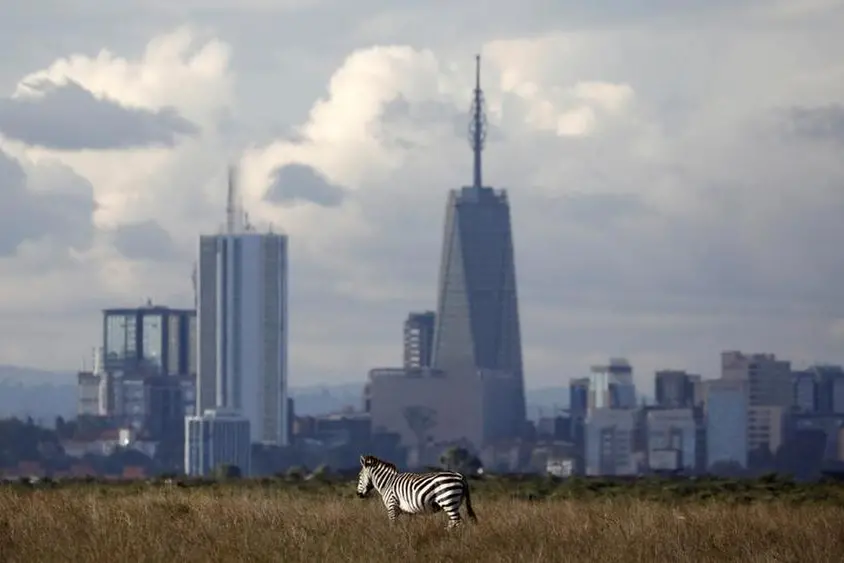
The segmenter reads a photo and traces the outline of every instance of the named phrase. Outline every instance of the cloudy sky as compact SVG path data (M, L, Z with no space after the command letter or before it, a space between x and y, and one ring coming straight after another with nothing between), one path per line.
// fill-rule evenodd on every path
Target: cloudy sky
M0 292L0 363L75 370L100 337L100 308L139 305L148 297L161 304L188 307L192 302L190 275L199 232L214 233L224 221L226 160L240 159L244 202L253 223L290 234L291 384L361 381L368 368L400 362L401 324L408 311L434 307L446 192L471 181L471 159L466 136L475 52L481 52L490 126L485 169L487 183L510 190L528 387L563 383L610 356L628 356L647 392L655 368L682 368L717 377L721 350L770 351L798 362L844 362L844 33L844 2L837 0L660 0L388 1L290 0L33 0L0 7L0 70Z

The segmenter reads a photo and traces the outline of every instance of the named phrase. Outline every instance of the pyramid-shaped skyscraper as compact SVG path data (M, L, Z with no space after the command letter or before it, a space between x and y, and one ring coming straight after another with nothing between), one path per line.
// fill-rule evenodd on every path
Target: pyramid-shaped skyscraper
M444 370L452 377L479 377L502 383L483 386L486 435L502 438L518 437L526 419L519 315L510 209L506 191L483 186L481 158L486 132L478 58L470 137L474 158L473 185L450 191L448 196L439 280L433 362L436 368Z

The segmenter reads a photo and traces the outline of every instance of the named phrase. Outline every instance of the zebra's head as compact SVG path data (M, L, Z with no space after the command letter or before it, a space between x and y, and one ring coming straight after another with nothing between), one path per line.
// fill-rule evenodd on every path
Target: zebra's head
M374 487L372 476L370 470L375 463L375 459L371 456L360 456L361 469L359 475L357 489L357 495L361 498L365 498Z

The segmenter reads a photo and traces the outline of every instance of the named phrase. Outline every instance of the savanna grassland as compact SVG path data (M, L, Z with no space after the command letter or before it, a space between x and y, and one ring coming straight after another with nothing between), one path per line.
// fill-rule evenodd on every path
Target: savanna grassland
M564 483L546 479L472 481L472 500L480 522L452 531L445 530L445 515L404 517L391 528L377 494L364 500L354 497L354 482L289 482L279 479L205 483L72 483L0 484L0 562L110 562L303 562L462 561L681 562L828 562L844 560L844 486L833 483L803 485L772 479L757 481L618 481L574 479Z

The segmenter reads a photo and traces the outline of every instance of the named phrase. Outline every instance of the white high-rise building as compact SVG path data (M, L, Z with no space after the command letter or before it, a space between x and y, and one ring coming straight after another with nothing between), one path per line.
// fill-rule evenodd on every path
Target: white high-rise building
M221 408L238 412L250 422L251 441L265 444L288 445L287 388L287 236L282 234L253 232L247 231L200 236L197 288L198 294L198 372L196 413L203 413L209 409Z
M633 368L625 358L611 358L609 365L592 366L589 377L588 398L588 410L605 408L622 409L629 409L636 408L636 391L633 376Z

